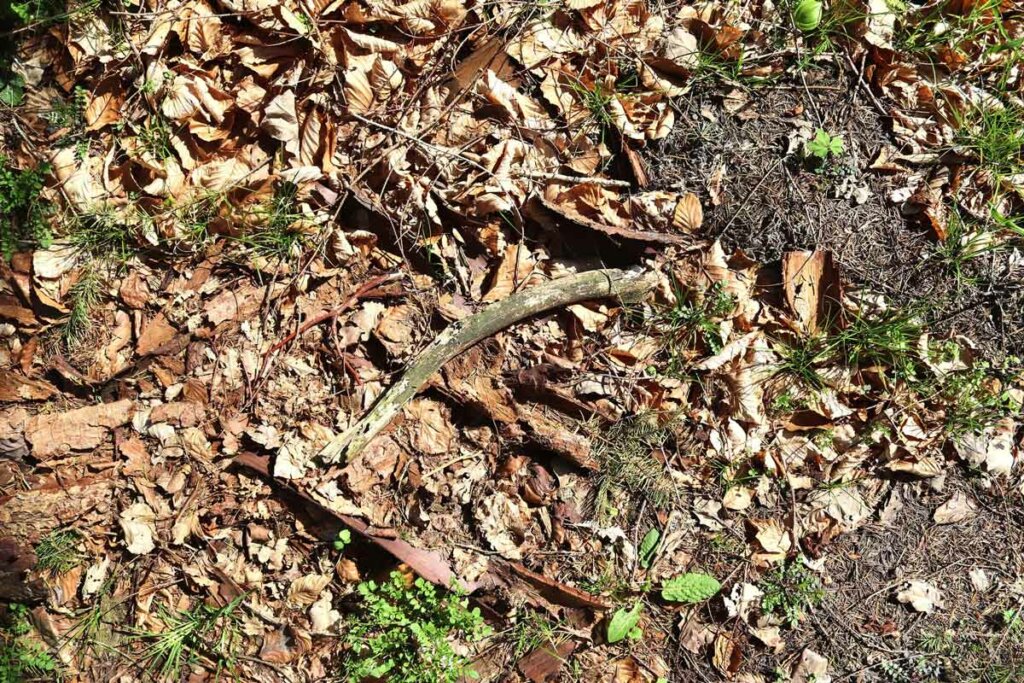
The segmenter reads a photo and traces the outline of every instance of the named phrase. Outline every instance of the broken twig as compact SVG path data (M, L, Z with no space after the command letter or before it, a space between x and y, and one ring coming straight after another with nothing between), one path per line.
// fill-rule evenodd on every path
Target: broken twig
M611 298L627 302L638 302L655 284L655 275L649 272L600 269L562 278L525 290L493 304L473 315L453 323L426 348L404 373L402 377L383 394L368 414L351 428L328 443L319 455L329 462L344 456L348 461L356 457L375 436L388 426L405 405L445 363L482 340L509 326L529 317L558 307L592 299Z

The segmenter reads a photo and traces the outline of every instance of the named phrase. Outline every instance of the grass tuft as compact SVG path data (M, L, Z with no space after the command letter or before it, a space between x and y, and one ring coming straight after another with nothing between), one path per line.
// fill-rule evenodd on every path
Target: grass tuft
M298 188L294 183L284 182L275 191L270 201L256 211L256 218L262 224L260 228L239 238L240 242L254 251L258 255L283 261L295 256L297 252L306 242L306 236L302 224L303 214L295 209Z
M991 172L997 179L1019 173L1024 169L1024 107L1013 105L1000 107L976 106L957 116L956 123L957 131L955 141L959 148L977 159L979 166Z
M92 269L87 269L70 289L68 293L69 311L68 317L61 329L61 337L66 347L71 348L75 346L85 338L92 327L92 311L99 301L101 293L101 281Z
M184 668L202 660L210 661L215 667L217 675L233 669L242 637L237 609L245 597L244 593L224 606L215 608L202 603L188 611L171 611L163 607L158 610L158 617L164 624L163 630L140 633L136 637L148 642L142 654L147 663L146 670L151 673L155 672L159 678L179 678Z
M70 529L52 531L39 542L35 549L37 560L37 568L43 570L51 570L58 574L62 574L79 565L84 558L78 547L82 537L77 531Z

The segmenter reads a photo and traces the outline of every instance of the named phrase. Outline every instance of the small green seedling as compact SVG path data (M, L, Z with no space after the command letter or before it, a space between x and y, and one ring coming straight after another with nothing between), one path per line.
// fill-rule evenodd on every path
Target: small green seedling
M641 542L639 549L639 563L642 568L646 569L650 567L655 555L661 536L661 532L656 528L652 528L646 533Z
M35 551L37 558L37 569L52 570L57 574L62 574L79 565L83 558L82 554L78 549L78 545L81 540L80 534L73 530L54 530L42 539L36 547Z
M351 543L352 537L351 531L348 529L343 529L338 532L336 539L333 542L334 549L340 552L342 551Z
M822 4L821 0L801 0L797 4L793 11L793 17L794 23L797 29L806 33L814 30L820 25L822 17Z
M832 135L823 129L819 128L815 130L815 137L810 141L806 143L805 149L807 157L812 157L823 162L841 155L845 152L845 144L841 135Z
M809 610L821 603L825 595L819 580L810 572L799 559L777 568L767 575L759 585L764 594L761 607L767 613L776 613L783 617L789 627L794 628Z
M187 611L171 610L161 605L156 614L165 627L161 630L138 633L135 637L146 641L146 646L142 652L146 670L160 678L179 678L183 670L202 659L214 662L218 674L233 670L242 640L241 624L237 609L245 597L244 593L223 607L211 607L203 603Z
M32 628L28 620L28 608L21 604L13 603L7 606L7 617L4 624L0 624L0 683L16 683L33 680L58 680L59 664L42 643L28 638Z
M637 602L632 609L619 608L608 623L607 632L607 640L609 644L617 643L628 637L632 640L636 640L643 636L638 624L643 608L643 602Z

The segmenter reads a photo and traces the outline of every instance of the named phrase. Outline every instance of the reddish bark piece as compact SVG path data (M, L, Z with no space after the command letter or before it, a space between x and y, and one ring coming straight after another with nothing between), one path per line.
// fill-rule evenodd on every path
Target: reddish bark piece
M383 538L373 535L369 524L360 519L324 508L300 488L288 482L270 476L269 457L250 452L242 452L234 459L235 463L264 475L318 508L329 514L357 533L363 536L408 566L417 574L426 580L446 588L457 582L466 592L471 592L478 586L459 581L447 563L438 553L413 546L403 540Z
M521 580L533 588L546 600L551 603L568 607L585 608L600 611L610 609L611 605L607 600L549 578L537 572L532 571L520 563L516 562L492 562L491 565L493 577L505 583L511 583L517 580Z
M57 392L56 388L48 382L29 378L7 370L0 370L0 401L34 401L47 400Z
M134 408L133 400L124 400L82 408L63 413L37 415L26 421L25 436L32 446L32 455L37 458L44 459L73 450L86 450L97 447L105 440L110 429L127 423L131 418Z
M546 644L533 650L518 662L517 667L522 674L533 683L549 683L557 680L562 667L579 645L574 640L564 640L554 646Z

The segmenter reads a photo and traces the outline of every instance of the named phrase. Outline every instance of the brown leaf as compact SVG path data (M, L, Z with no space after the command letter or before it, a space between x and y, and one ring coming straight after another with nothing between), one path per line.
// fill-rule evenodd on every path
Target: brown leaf
M176 329L168 320L164 314L160 313L144 327L139 339L136 350L140 356L146 356L157 352L174 338L177 333Z
M300 577L292 582L289 587L287 597L289 604L300 607L305 607L314 603L322 591L330 582L330 575L311 574Z
M726 633L720 633L715 639L713 647L712 662L715 667L726 676L736 672L739 668L742 662L742 654L740 650L732 636Z
M592 184L583 183L563 192L558 185L549 184L539 199L544 207L567 219L608 235L645 242L668 244L688 244L690 240L682 235L635 230L629 227L631 221L625 216L620 214L621 202L616 206L612 205L604 190Z
M98 89L91 97L85 109L83 116L88 131L95 131L103 128L122 119L121 108L124 102L123 89L120 82L115 83L108 79L102 83Z
M681 196L675 208L672 223L675 228L683 232L690 233L696 232L701 226L703 222L703 211L699 199L692 193L688 192Z
M280 631L274 631L265 635L263 643L259 656L261 660L275 664L285 664L291 661L296 657L298 653L289 647L289 640L285 634Z
M647 683L636 660L632 657L627 657L616 662L614 672L613 683Z
M137 272L133 270L122 282L119 289L119 294L123 302L131 308L140 310L145 308L146 304L150 301L151 295L148 286L144 277Z

